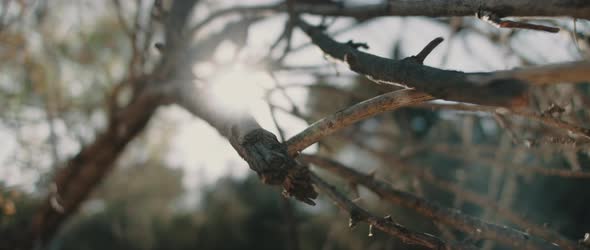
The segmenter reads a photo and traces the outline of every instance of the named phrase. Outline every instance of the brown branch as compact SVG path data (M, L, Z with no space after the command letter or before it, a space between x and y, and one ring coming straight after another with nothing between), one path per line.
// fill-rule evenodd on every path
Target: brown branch
M541 237L550 242L554 242L568 249L575 249L575 243L550 230L530 222L523 218L519 215L511 211L511 209L499 206L498 203L472 191L467 190L452 182L438 178L422 166L413 165L389 154L372 149L363 143L359 143L364 149L376 156L384 162L394 168L403 172L408 172L415 176L428 182L442 190L446 190L459 196L463 199L473 203L481 207L490 209L511 222L526 230L530 233Z
M578 61L563 63L529 67L509 70L497 71L492 75L486 76L475 76L473 79L480 82L487 82L495 79L510 78L515 78L533 84L542 85L560 83L585 83L590 82L590 61L586 60L584 61Z
M497 168L503 169L514 172L521 175L536 174L546 176L552 176L564 178L576 178L585 179L590 178L590 172L576 171L565 169L560 169L532 166L522 165L518 165L511 163L498 162L487 158L471 154L459 154L463 151L453 149L445 145L436 145L434 146L421 149L431 151L453 157L460 160L470 162L483 164Z
M123 108L116 108L115 97L107 97L109 113L109 123L105 131L99 134L93 142L85 146L72 158L68 160L62 168L57 171L50 188L48 196L33 216L30 231L25 233L27 240L18 243L22 249L29 249L36 245L41 247L47 244L65 221L74 214L83 202L110 171L113 167L114 163L130 141L142 132L157 109L164 101L164 96L154 85L153 81L163 81L163 77L157 73L149 77L138 77L130 80L130 85L137 86L133 91L131 101ZM177 10L182 9L172 23L177 25L172 28L178 28L183 26L187 11L189 14L195 1L176 1L173 6ZM124 22L122 15L118 14L126 33L130 32L129 28ZM112 91L112 95L117 95L123 85L121 84ZM119 4L119 0L114 0L115 5Z
M462 111L481 112L506 115L518 116L542 123L542 124L556 128L563 129L575 135L588 139L590 139L590 129L571 124L548 115L538 114L524 110L509 110L504 108L476 105L454 104L426 103L418 104L414 106L435 109L449 109Z
M264 183L274 185L282 185L287 196L293 196L299 200L312 205L316 204L311 200L316 198L317 194L314 190L309 179L309 172L307 168L299 166L287 152L287 147L278 141L274 134L261 128L254 118L248 114L240 111L228 110L218 106L212 98L216 95L211 95L206 87L197 88L192 81L180 80L174 84L175 88L172 92L170 98L177 104L208 123L229 140L231 144L241 157L248 162L249 167L257 173Z
M583 0L571 1L565 2L561 0L544 0L541 5L535 0L504 0L480 2L481 1L459 0L438 0L436 1L389 1L385 4L377 4L347 7L329 6L319 7L311 5L298 5L295 11L328 16L340 16L353 17L361 19L382 16L420 16L439 17L462 16L472 16L478 11L482 9L492 11L502 17L511 16L544 16L548 17L567 16L590 19L590 5Z
M336 174L341 177L353 183L357 183L365 186L377 194L383 199L410 209L426 217L446 225L453 227L477 238L481 238L494 240L519 249L559 249L559 247L550 243L544 242L540 242L531 238L525 233L505 226L501 226L483 221L477 218L464 214L457 210L446 208L408 193L398 190L392 188L390 184L377 180L371 175L362 174L337 162L319 157L307 155L302 155L298 158L305 162L310 163Z
M413 58L417 62L421 64L423 64L423 63L426 58L439 44L443 42L444 39L441 37L437 37L427 44L417 55L411 57L409 58Z
M414 232L395 222L390 217L380 218L372 214L360 207L336 190L336 188L324 181L316 175L312 173L312 179L316 186L332 200L336 203L336 205L345 211L350 215L351 225L352 226L358 222L363 221L380 230L392 236L400 239L407 244L419 245L431 249L475 249L473 246L465 244L453 243L446 242L429 234Z
M33 217L30 245L38 241L42 244L46 244L57 231L66 219L73 215L80 205L111 169L115 161L129 142L145 128L160 103L160 96L144 93L136 96L128 105L117 112L106 131L97 136L94 142L82 148L79 153L68 161L63 168L57 171L54 181L53 191Z
M337 112L314 123L298 134L287 141L289 155L297 155L298 152L318 141L322 138L354 123L372 116L401 107L424 102L434 98L427 94L412 90L401 90L384 94L367 100L345 109Z
M504 20L495 13L488 10L482 9L476 12L476 17L491 24L492 25L498 28L524 29L533 30L543 31L553 33L557 33L561 29L542 25L531 24L529 23Z

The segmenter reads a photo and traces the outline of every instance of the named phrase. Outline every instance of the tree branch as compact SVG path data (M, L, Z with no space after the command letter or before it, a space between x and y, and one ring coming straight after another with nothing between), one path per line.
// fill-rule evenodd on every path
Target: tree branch
M364 221L376 228L392 236L400 239L405 243L423 246L432 249L476 249L475 247L466 244L452 243L446 242L434 236L423 233L414 232L395 222L390 217L380 218L370 213L357 205L347 198L334 187L326 182L316 175L312 173L312 179L316 186L335 202L337 206L349 213L351 222L351 227L360 221Z
M160 104L161 97L145 92L135 97L129 105L119 111L110 122L108 129L98 136L93 143L82 148L78 154L67 162L64 167L58 170L54 179L52 191L41 207L32 218L32 239L27 244L33 244L38 241L42 244L46 244L57 231L61 224L74 213L81 204L112 168L113 164L129 142L143 130Z
M433 97L427 94L412 90L399 90L401 91L390 92L359 103L343 110L339 111L316 122L311 125L303 131L298 134L287 141L289 155L297 155L298 152L318 141L322 138L354 123L377 114L393 110L400 107L421 103L433 99Z
M382 16L421 16L438 17L461 16L472 16L478 11L482 9L491 11L502 17L511 16L543 16L548 17L567 16L590 19L590 3L584 0L546 0L542 1L532 0L504 0L488 1L454 0L416 1L403 1L387 0L387 4L379 4L355 6L345 6L341 8L338 6L325 6L321 7L310 5L298 5L295 11L328 16L342 16L360 18L366 18Z
M409 172L413 175L430 183L438 188L455 194L459 196L463 199L484 208L490 209L506 219L512 223L525 229L530 233L541 237L548 241L556 243L568 249L575 249L576 244L553 231L530 222L508 208L503 207L491 200L472 191L466 189L452 182L437 177L425 168L420 166L413 165L389 154L372 149L363 143L358 143L364 149L381 159L385 163L403 172Z
M443 224L448 225L464 232L470 235L476 239L481 238L493 240L509 245L518 249L559 249L559 247L551 243L541 242L531 239L528 234L511 228L494 224L488 223L477 218L464 214L457 210L446 208L408 193L391 188L390 184L375 179L374 176L362 174L337 162L323 158L307 155L302 155L298 158L306 163L310 163L334 173L347 180L353 183L357 183L365 186L377 194L383 199L410 209L427 217Z
M414 60L392 60L359 51L345 43L340 43L325 35L322 30L310 25L299 18L296 24L311 38L313 42L328 55L338 60L346 62L351 70L364 75L373 81L393 85L399 85L427 93L437 98L455 101L495 106L518 107L526 103L526 94L528 87L526 83L518 79L511 78L495 79L485 84L470 79L470 77L477 76L481 77L494 75L490 73L467 73L456 71L443 70L422 65Z
M275 135L263 129L249 114L225 109L216 105L207 87L197 88L192 81L182 80L175 82L176 89L170 98L194 115L202 119L218 130L220 134L227 138L242 158L248 162L249 167L257 173L264 183L274 185L283 185L285 196L293 196L297 199L311 205L315 204L312 199L316 198L317 194L311 185L308 169L297 164L287 152L287 147L278 141Z
M479 112L483 112L495 114L501 114L524 117L524 118L541 123L548 126L560 129L566 130L574 135L579 136L583 138L590 139L590 129L575 125L558 119L548 115L538 114L529 111L521 110L510 110L501 108L486 106L475 105L455 104L427 103L421 103L414 106L435 109L447 109L463 111Z
M557 64L553 64L516 69L500 71L497 71L492 75L478 79L481 82L487 82L495 79L512 78L519 79L527 82L531 84L542 85L560 83L586 83L590 82L590 61L577 61ZM475 79L480 77L474 77Z

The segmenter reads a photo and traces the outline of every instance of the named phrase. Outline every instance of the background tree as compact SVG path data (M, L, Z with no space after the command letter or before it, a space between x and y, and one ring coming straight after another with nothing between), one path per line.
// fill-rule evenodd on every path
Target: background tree
M11 143L3 160L6 166L4 181L30 179L37 183L27 191L3 185L0 249L54 248L189 248L392 249L398 247L417 249L586 249L590 222L588 196L588 103L590 5L584 1L526 0L496 1L483 4L477 1L393 1L369 3L349 1L295 1L241 4L213 1L8 1L0 5L0 54L1 60L2 129ZM264 183L281 187L283 195L311 205L317 204L317 210L279 197L276 191L254 183L252 178L222 181L204 189L199 206L185 206L180 173L168 159L175 122L172 107L179 107L216 129ZM354 231L376 238L352 237L325 197L346 212L351 228L363 221L371 226ZM244 109L257 99L250 96L257 89L263 93L271 123L254 118L262 109ZM299 133L293 122L310 123ZM369 34L385 34L385 38L371 39ZM194 137L195 143L207 144L211 142ZM209 155L204 149L193 154ZM302 151L317 142L318 147Z

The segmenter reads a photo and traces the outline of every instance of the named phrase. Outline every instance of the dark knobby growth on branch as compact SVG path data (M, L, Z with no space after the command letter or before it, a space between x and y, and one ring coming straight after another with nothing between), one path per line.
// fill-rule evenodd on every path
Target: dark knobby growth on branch
M287 152L287 147L279 142L275 135L263 129L256 129L247 134L241 143L239 153L248 163L251 169L256 172L264 183L272 185L282 185L284 189L284 194L288 197L292 196L299 200L311 205L316 205L313 201L317 196L317 194L311 185L309 171L306 167L299 165Z

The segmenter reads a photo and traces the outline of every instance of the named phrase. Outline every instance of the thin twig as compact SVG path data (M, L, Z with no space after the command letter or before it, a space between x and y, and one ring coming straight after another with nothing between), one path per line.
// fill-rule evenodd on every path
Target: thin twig
M476 17L498 28L526 29L531 30L545 31L546 32L555 33L559 32L559 28L545 26L543 25L539 25L522 22L518 22L514 21L504 20L495 13L491 11L487 10L480 10L476 13Z
M290 155L297 155L298 152L318 141L324 137L363 119L388 111L401 107L424 102L433 99L433 97L424 93L412 90L402 90L384 94L362 102L328 116L314 123L298 134L287 141L288 149Z
M520 249L559 249L558 246L545 242L540 242L531 238L528 234L508 227L489 223L465 214L458 210L446 208L432 202L423 199L409 193L398 190L392 188L390 184L375 179L374 176L362 174L337 162L323 158L316 157L308 155L303 155L298 158L304 162L314 164L339 176L351 182L360 184L368 188L377 194L382 198L392 203L406 207L424 216L455 228L467 233L475 238L481 238L494 240Z
M510 163L500 162L476 155L468 154L460 154L461 150L454 150L450 147L446 145L436 145L422 149L452 157L464 161L483 164L489 166L510 171L513 171L518 174L523 175L536 174L544 176L552 176L564 178L575 178L586 179L590 178L590 172L574 171L567 169L559 169L533 166L521 165Z
M543 115L524 110L509 110L504 108L500 108L488 106L477 105L455 104L427 103L420 104L414 106L435 109L447 109L463 111L479 112L494 113L492 114L498 113L504 115L518 116L539 122L545 125L566 130L577 136L580 136L587 139L590 139L590 129L568 123L557 119L551 116Z
M500 206L495 201L491 200L486 197L466 189L452 182L437 177L427 170L422 166L413 165L409 163L384 152L380 152L369 147L363 143L359 143L362 148L378 157L384 162L399 170L409 173L432 184L440 189L453 193L459 196L463 199L478 205L483 208L488 208L517 225L534 235L540 236L550 242L555 242L563 246L571 246L567 249L573 249L574 243L554 232L528 221L508 208Z
M336 188L327 183L313 173L311 174L312 180L316 186L328 196L342 209L349 213L352 226L361 221L367 222L372 226L388 234L400 239L404 242L410 244L423 246L432 249L475 249L473 246L465 244L455 243L449 243L429 234L414 232L395 222L390 217L380 218L372 214L360 207L336 190Z

